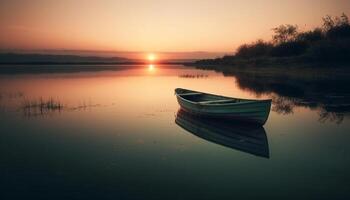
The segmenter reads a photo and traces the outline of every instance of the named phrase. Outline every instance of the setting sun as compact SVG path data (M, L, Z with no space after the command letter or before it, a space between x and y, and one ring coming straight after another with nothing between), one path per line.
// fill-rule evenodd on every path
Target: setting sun
M147 55L149 56L146 58L150 61L154 61L156 58L155 54L151 53Z

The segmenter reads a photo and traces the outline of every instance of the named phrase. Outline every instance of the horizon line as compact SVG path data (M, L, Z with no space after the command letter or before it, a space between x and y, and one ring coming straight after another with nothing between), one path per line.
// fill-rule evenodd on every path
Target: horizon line
M234 51L190 51L131 51L111 50L101 50L81 49L83 50L77 49L19 49L13 49L7 48L9 49L0 49L0 51L44 51L57 51L66 52L64 51L71 52L77 52L96 53L162 53L167 54L186 53L233 53Z

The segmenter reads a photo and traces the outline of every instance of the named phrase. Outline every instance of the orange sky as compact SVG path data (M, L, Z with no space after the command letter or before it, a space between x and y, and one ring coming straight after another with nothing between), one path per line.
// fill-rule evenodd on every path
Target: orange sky
M349 15L350 7L349 0L247 0L243 1L231 0L136 0L1 0L0 5L0 49L5 50L22 49L29 50L56 49L111 51L156 52L191 52L196 51L219 52L233 52L237 46L246 42L250 42L259 38L270 39L272 34L271 29L281 24L298 24L301 29L307 29L321 25L321 17L327 14L339 15L343 12Z

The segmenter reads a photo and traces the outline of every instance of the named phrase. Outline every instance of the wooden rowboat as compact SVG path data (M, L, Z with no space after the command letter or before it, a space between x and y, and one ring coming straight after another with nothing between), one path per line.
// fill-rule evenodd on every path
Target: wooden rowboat
M210 117L221 118L228 118L250 122L256 123L262 125L264 125L268 118L270 112L271 104L271 99L263 100L258 100L244 99L234 98L211 94L195 91L179 88L175 89L175 93L178 102L182 109L193 114L198 115Z
M195 116L189 113L184 111L183 109L179 109L177 113L175 121L177 125L178 125L187 131L201 138L214 143L247 153L262 157L269 158L269 148L266 133L263 126L256 124L238 123L228 119L218 120L214 118L210 118Z

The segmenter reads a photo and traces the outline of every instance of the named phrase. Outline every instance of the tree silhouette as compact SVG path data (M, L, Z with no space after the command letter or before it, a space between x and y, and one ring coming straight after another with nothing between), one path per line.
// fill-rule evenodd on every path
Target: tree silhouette
M334 17L334 18L328 15L322 18L323 20L323 28L325 32L326 32L338 27L349 26L349 24L350 26L348 17L345 13L341 13L343 14L339 17Z
M275 44L279 44L291 41L295 39L298 33L298 27L297 25L293 25L287 24L285 25L281 25L277 27L272 29L274 31L274 35L271 37L273 37L273 41Z

